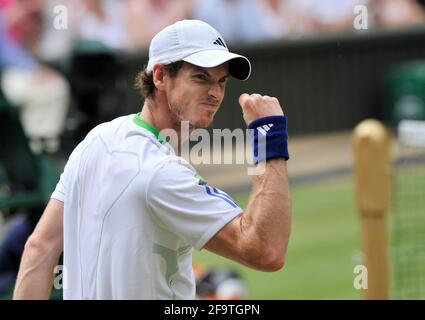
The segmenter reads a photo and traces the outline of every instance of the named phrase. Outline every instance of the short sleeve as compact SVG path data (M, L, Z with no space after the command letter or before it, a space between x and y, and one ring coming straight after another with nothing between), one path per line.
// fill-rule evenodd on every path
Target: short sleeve
M58 200L62 202L65 202L66 188L66 184L65 169L64 172L61 174L59 182L57 184L55 189L52 194L50 198Z
M65 203L65 198L67 193L67 189L70 175L75 171L78 165L76 161L79 161L79 156L85 144L85 140L83 140L73 151L70 156L66 164L54 191L53 192L50 198L58 200Z
M225 192L210 186L198 176L192 168L176 161L163 164L158 169L153 172L147 185L146 197L146 201L154 218L166 228L177 235L198 250L202 249L206 242L211 238L232 219L243 211Z

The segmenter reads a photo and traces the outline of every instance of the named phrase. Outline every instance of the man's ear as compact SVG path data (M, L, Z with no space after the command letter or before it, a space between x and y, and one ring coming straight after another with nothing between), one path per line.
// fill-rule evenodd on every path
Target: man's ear
M165 80L166 76L164 68L164 66L160 64L156 64L153 68L153 81L156 88L160 91L164 90L165 86Z

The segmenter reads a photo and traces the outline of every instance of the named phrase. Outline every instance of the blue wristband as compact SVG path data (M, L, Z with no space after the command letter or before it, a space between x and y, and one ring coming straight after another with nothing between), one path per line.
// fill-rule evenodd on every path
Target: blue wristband
M265 161L276 158L283 158L287 160L289 159L288 147L287 120L287 116L269 116L261 118L255 120L248 125L249 133L253 149L254 163Z

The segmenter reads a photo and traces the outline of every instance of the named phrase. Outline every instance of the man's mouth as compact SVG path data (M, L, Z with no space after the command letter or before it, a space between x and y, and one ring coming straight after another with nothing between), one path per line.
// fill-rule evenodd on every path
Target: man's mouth
M214 103L210 103L204 102L202 103L201 103L204 107L212 111L216 111L218 108L218 104Z

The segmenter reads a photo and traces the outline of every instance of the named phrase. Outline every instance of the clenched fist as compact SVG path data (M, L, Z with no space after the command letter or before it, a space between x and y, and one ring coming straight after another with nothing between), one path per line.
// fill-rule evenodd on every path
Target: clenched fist
M247 125L256 119L268 116L283 115L283 111L277 98L268 96L263 96L259 94L251 94L251 95L244 93L239 98L239 102L242 108L243 113L243 117Z

